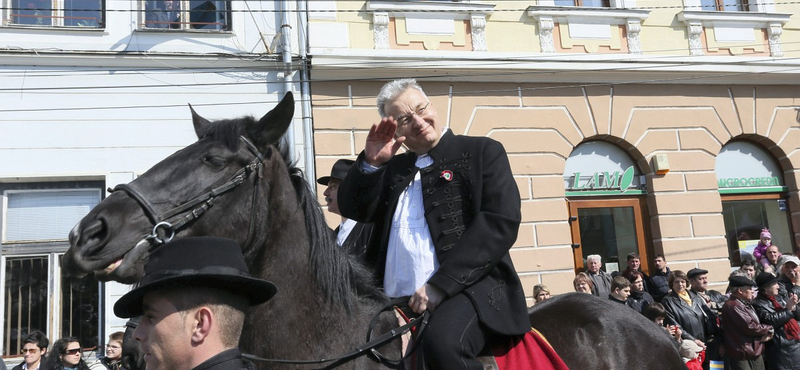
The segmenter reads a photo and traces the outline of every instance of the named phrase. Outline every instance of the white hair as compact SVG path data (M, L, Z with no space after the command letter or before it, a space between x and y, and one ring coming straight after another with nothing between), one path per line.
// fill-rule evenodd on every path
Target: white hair
M399 95L408 89L411 88L418 90L427 98L422 88L415 79L408 78L391 81L385 84L381 89L377 96L377 105L378 111L381 117L386 117L385 104Z
M586 261L587 259L587 262L591 260L595 260L599 263L601 263L601 256L597 254L593 254L588 256L587 255Z

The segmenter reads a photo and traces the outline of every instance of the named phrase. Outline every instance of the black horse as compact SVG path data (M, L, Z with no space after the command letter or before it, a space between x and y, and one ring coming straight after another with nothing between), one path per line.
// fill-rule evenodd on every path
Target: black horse
M254 308L248 313L240 344L244 352L267 358L294 359L332 358L348 352L364 342L368 321L386 301L363 266L336 246L314 195L298 169L288 162L286 149L277 144L288 127L294 112L294 98L289 93L275 108L259 120L249 117L211 122L192 112L197 142L173 154L98 204L70 233L71 246L62 259L64 270L74 276L94 272L97 279L136 283L156 239L162 239L176 230L176 237L211 235L237 240L242 246L251 274L274 282L280 292L270 301ZM554 298L536 307L531 316L532 324L543 333L568 366L574 369L684 369L676 347L654 324L624 308L589 295L568 294ZM386 368L367 355L342 366L351 369ZM393 343L380 350L391 357L399 357L400 343ZM264 365L270 368L303 369L321 367L317 365ZM383 317L378 324L383 328L398 326L394 317ZM173 225L154 230L154 224L167 220Z

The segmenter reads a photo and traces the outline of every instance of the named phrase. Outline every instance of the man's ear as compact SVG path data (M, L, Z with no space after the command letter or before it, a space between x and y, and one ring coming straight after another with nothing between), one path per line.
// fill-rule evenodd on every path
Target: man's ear
M193 316L194 322L194 327L192 328L192 334L191 339L193 343L202 343L209 335L213 326L217 325L216 318L210 308L202 306L196 310Z

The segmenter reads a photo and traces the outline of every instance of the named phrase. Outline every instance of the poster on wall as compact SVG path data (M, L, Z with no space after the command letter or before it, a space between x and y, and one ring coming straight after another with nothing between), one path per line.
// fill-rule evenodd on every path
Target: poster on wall
M738 243L741 256L743 260L746 256L752 256L753 252L755 248L759 242L759 239L754 239L752 240L739 240Z

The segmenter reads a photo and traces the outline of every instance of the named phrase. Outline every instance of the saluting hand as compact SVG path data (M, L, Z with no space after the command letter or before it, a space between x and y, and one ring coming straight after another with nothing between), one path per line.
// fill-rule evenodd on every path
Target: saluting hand
M392 117L385 117L377 124L373 124L367 136L365 147L365 159L367 163L373 166L378 167L389 161L399 149L406 137L401 137L395 138L395 133L398 126Z

